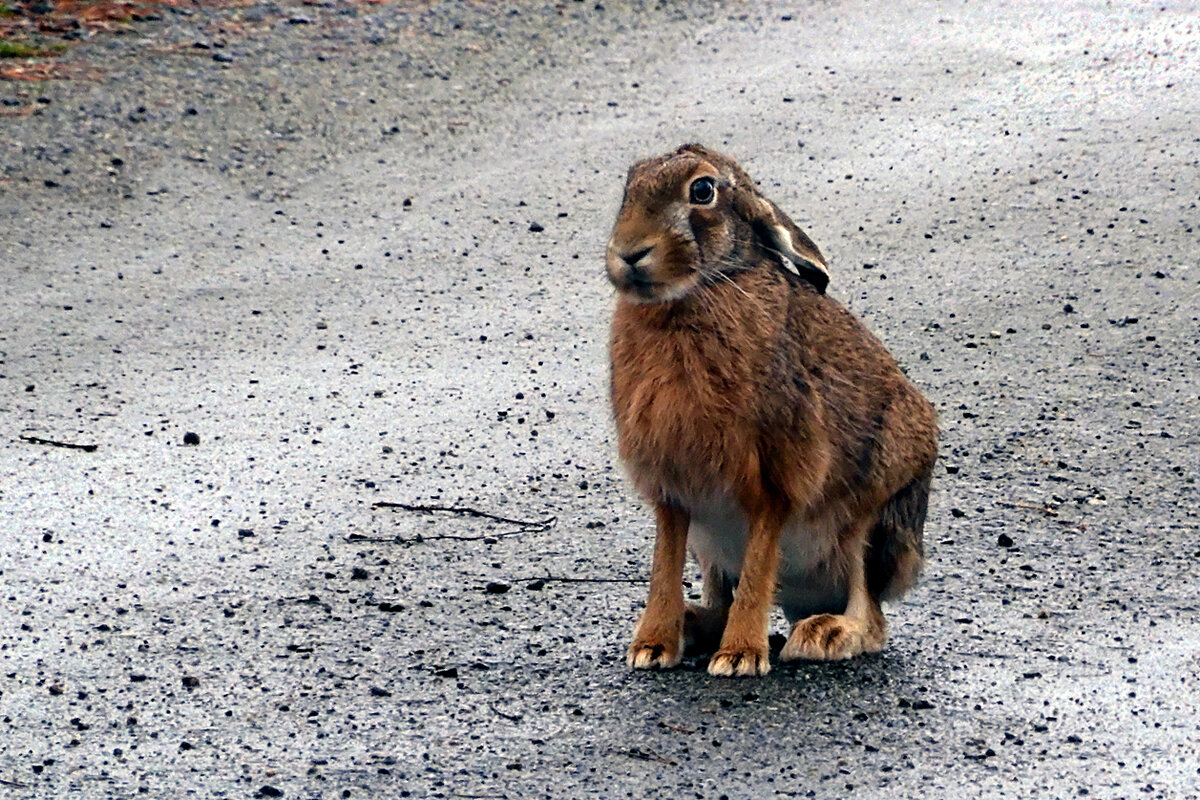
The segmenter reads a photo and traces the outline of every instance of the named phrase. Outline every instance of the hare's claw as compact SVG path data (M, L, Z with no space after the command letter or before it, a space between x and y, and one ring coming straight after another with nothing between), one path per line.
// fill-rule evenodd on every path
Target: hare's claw
M708 670L710 675L722 677L759 677L764 676L770 672L769 653L768 647L761 648L729 649L723 648L714 655L709 663Z
M678 665L682 658L683 644L677 636L672 640L665 637L658 639L651 637L643 637L639 635L629 647L627 657L628 666L633 669L654 669L663 670L672 668Z

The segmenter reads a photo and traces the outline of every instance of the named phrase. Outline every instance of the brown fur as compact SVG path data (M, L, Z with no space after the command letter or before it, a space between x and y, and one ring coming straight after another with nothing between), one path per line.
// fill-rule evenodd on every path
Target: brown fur
M781 534L800 522L831 579L849 594L843 610L797 621L783 657L839 658L882 649L885 629L878 599L902 595L914 582L922 561L921 532L936 445L936 420L931 406L903 375L884 347L845 308L822 293L828 273L822 254L806 235L760 194L745 172L728 158L694 145L633 166L608 252L608 274L619 292L611 330L612 398L621 456L639 492L658 509L658 534L649 601L630 650L631 667L669 667L677 663L685 640L711 645L721 625L720 648L709 665L713 674L766 674L767 618L776 587ZM679 590L689 521L702 498L729 497L748 521L740 574L731 576L702 561L706 582L714 584L700 607L686 608ZM701 206L688 201L688 188L700 176L717 181L716 200Z

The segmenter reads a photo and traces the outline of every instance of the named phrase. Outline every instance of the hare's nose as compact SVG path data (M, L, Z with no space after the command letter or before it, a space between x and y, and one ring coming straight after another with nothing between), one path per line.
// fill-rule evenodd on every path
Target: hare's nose
M631 267L636 267L641 260L653 250L653 247L651 246L622 254L621 258Z

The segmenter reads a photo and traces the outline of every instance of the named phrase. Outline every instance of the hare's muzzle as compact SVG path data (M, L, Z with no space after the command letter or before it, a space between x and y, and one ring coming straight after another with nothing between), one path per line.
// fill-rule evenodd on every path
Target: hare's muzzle
M671 234L623 235L619 229L609 242L606 254L607 273L611 282L623 296L636 302L667 302L681 297L693 288L697 280L697 271L693 265L694 260L687 244Z
M622 247L613 241L609 246L607 256L607 269L610 280L618 290L646 298L653 297L656 282L654 278L654 245L644 246Z

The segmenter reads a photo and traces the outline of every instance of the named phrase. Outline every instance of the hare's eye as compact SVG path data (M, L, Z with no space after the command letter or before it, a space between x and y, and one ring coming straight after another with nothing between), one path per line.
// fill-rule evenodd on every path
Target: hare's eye
M707 205L714 201L716 193L716 188L714 179L710 177L701 177L691 183L689 193L689 198L691 203L701 205Z

